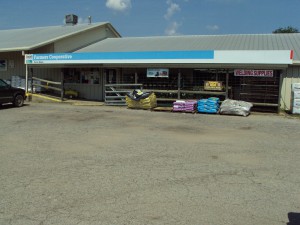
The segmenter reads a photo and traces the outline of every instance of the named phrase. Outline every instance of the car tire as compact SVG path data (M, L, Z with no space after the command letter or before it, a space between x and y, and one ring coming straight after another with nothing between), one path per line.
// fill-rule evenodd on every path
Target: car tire
M23 106L24 102L24 99L22 95L17 95L15 98L13 103L15 107L19 107Z

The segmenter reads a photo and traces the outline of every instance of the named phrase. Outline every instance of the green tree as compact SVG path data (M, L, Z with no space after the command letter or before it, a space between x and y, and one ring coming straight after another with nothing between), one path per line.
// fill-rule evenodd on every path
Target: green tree
M276 34L277 33L299 33L299 30L297 28L289 26L282 28L281 27L273 31L272 33Z

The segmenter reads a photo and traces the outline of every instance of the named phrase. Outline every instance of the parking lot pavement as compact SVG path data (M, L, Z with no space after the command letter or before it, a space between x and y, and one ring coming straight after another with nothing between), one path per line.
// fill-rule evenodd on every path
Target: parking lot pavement
M157 224L206 224L251 225L255 224L274 225L299 225L300 203L300 120L271 114L257 114L246 117L158 112L143 110L131 110L119 107L95 106L79 106L66 104L30 103L21 108L15 108L7 106L0 108L0 225L45 225L62 224L66 225Z

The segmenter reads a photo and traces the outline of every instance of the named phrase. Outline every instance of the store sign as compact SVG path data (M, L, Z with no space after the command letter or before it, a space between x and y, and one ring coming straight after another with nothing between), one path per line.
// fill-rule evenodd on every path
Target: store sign
M224 90L223 89L223 82L221 81L204 81L204 90L220 91Z
M190 63L192 61L199 62L203 62L210 61L214 59L214 51L210 50L206 50L202 51L160 51L126 52L94 52L72 53L60 53L38 54L25 54L25 64L73 64L88 63L90 64L107 63L153 63L157 62L162 63L186 62Z
M217 50L178 50L174 51L139 51L117 52L91 52L69 53L57 53L39 54L25 55L25 64L65 64L133 64L165 64L212 64L210 63L219 64L248 64L252 65L261 64L288 65L293 63L292 51L288 50L259 50L255 51L251 50L223 50L225 51Z
M155 77L168 78L169 76L169 69L160 69L152 68L148 68L147 71L147 76L148 78Z
M235 70L234 71L234 75L237 76L244 76L261 77L273 77L274 73L274 71L272 70L243 70L237 69Z

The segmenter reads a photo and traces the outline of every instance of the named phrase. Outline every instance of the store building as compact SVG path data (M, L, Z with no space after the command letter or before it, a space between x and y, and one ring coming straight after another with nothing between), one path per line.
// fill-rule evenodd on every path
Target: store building
M290 110L291 88L291 83L300 82L300 34L260 34L258 35L214 35L159 37L109 38L82 48L70 54L58 54L54 57L47 54L39 54L27 55L27 65L34 70L38 68L60 68L64 75L67 87L80 91L82 86L88 84L91 90L97 84L98 94L88 96L83 93L82 98L93 99L115 103L121 92L116 94L115 90L119 88L121 84L141 84L144 89L154 91L157 95L159 100L165 102L177 99L196 99L213 96L217 96L223 99L228 98L253 102L256 107L271 111L284 110Z
M66 18L72 20L66 21L66 25L31 28L18 29L4 30L0 30L0 78L10 81L15 77L25 78L26 74L28 71L24 62L24 58L25 54L51 53L66 52L73 52L79 49L108 38L119 38L120 35L109 22L97 23L77 24L77 21L71 19L78 18L74 15L67 15ZM41 70L35 70L39 77L48 78L46 79L55 80L60 79L60 69L56 68L45 68Z

